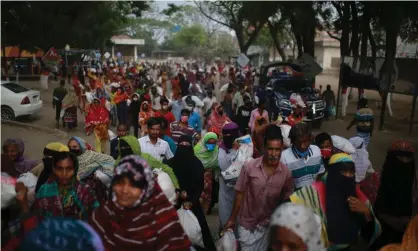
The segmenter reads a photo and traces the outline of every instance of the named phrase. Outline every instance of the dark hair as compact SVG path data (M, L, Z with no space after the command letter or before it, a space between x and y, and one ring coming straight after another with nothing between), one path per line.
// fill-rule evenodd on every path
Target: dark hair
M328 133L324 132L323 132L321 133L320 133L316 135L314 140L316 145L319 147L320 147L320 145L324 143L326 140L330 140L328 141L332 142L332 138L331 137Z
M248 95L244 95L243 100L245 101L246 100L250 100L251 102L251 99Z
M118 124L117 127L118 130L120 127L125 127L129 132L129 128L130 129L128 125L126 124L120 123L122 124Z
M191 113L188 109L182 109L181 112L181 116L183 113L187 113L189 117Z
M63 78L60 82L60 85L63 86L65 85L65 80Z
M281 128L275 125L268 125L265 131L264 143L266 146L267 142L267 141L276 140L280 140L283 144L283 138Z
M169 103L168 99L167 99L164 97L163 96L160 100L160 104L162 105L164 103Z
M368 101L367 99L363 97L363 99L362 97L359 101L359 107L362 108L367 108L368 106Z
M161 125L161 123L158 118L149 118L146 123L148 128L150 129L152 126L157 125Z
M292 127L289 133L289 138L293 144L294 142L295 144L296 139L302 136L306 135L310 136L312 132L311 126L309 124L305 123L299 123Z
M166 118L162 117L158 118L160 119L161 127L162 130L166 130L168 128L169 124L168 120Z
M260 98L258 103L258 107L265 104L266 102L266 98Z

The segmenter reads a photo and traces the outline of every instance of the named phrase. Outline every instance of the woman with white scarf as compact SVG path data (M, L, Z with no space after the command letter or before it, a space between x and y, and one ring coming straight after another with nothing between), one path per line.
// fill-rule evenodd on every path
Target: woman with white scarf
M271 251L299 250L310 251L326 251L321 240L321 222L319 217L312 212L314 211L300 204L286 203L278 207L272 215L270 221L270 233L269 246L268 250Z

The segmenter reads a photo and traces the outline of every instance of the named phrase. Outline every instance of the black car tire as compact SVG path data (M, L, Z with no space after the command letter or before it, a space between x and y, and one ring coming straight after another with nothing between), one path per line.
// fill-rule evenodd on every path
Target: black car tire
M1 119L4 120L9 120L14 121L16 119L15 116L14 110L11 107L7 106L2 106L1 109Z

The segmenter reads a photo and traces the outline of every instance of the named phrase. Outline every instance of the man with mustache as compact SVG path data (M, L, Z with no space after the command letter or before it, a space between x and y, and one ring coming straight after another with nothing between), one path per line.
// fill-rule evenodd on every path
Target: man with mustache
M238 220L237 230L240 246L242 251L262 250L266 250L268 244L267 240L268 236L267 232L270 216L278 205L288 200L293 191L293 182L291 174L287 166L280 162L281 156L283 149L283 140L280 128L275 125L271 125L266 128L265 139L265 152L262 157L246 162L243 167L235 186L236 195L231 215L223 230L234 229Z

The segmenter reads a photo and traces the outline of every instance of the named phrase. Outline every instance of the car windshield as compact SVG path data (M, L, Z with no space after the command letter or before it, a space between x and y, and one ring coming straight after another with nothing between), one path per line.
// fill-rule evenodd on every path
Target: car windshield
M26 88L17 84L13 83L6 83L2 84L2 86L15 93L20 93L29 91L30 90Z

